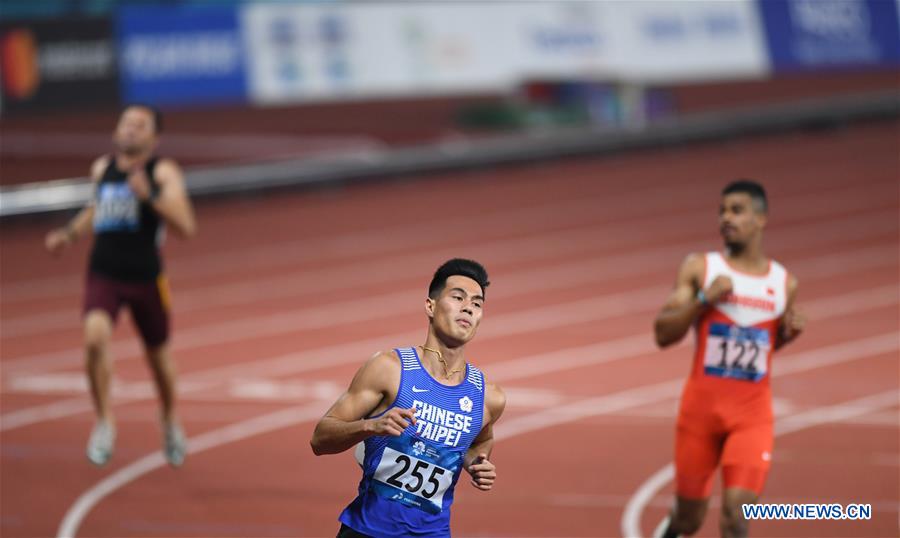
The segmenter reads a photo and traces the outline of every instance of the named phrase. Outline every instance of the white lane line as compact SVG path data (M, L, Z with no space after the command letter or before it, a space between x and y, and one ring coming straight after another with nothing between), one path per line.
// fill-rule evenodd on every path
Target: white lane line
M620 494L595 494L563 493L550 495L545 501L548 505L587 508L595 507L610 508L619 508L626 504L631 496ZM820 503L825 504L833 502L834 498L798 497L767 497L766 501L771 503L780 504L809 503ZM897 512L900 508L895 500L883 499L870 499L873 510L879 513L886 512ZM666 508L671 507L671 501L667 499L655 498L648 505L657 508ZM713 509L721 509L721 500L717 495L710 498L709 507ZM659 533L652 533L651 537L661 534L662 528Z
M173 274L185 279L220 274L235 268L250 268L271 267L331 257L351 256L357 259L368 254L384 256L384 238L389 237L393 243L403 245L407 248L433 247L435 234L443 231L445 225L441 223L418 222L415 227L407 224L350 232L318 238L311 238L260 245L235 247L194 257L171 260L169 265ZM672 197L688 188L695 196L687 198L699 208L701 203L700 193L708 189L708 182L698 181L688 185L668 186L648 185L635 190L611 195L599 193L547 202L539 201L510 208L495 209L480 213L477 218L460 220L457 230L460 235L488 230L502 237L505 233L540 231L547 223L563 214L567 219L588 218L596 225L597 205L611 208L611 216L633 217L636 208L650 216L656 211L670 209ZM74 275L51 277L17 282L3 287L4 302L10 303L73 293L73 288L80 284L82 278ZM842 189L848 196L852 197L852 190ZM603 221L609 223L609 215L605 215ZM820 204L809 203L810 208Z
M184 133L168 133L161 147L162 153L177 159L187 158L192 159L204 158L227 159L230 164L241 159L252 159L256 161L278 155L317 154L355 150L380 149L387 147L383 141L373 137L361 135L274 135L228 134L204 133L200 134ZM68 157L83 158L85 154L102 153L109 145L109 134L92 131L69 131L64 133L18 132L5 133L2 154L6 157L20 158L47 157L53 158ZM215 167L224 166L218 162Z
M289 403L312 399L319 400L335 400L345 389L345 385L334 381L293 379L289 380L265 378L235 379L227 386L211 394L203 394L193 390L188 394L182 396L180 400L229 402L234 403L238 400L266 402ZM87 393L87 383L83 374L64 374L51 376L39 376L15 389L20 393L47 395L57 393ZM504 390L511 405L520 405L526 407L539 407L559 404L566 399L566 394L559 391L529 387L513 387L504 385ZM148 381L133 383L121 383L115 385L114 396L118 398L147 399L155 395L152 383Z
M840 422L896 406L900 397L900 392L891 390L839 404L812 409L778 420L775 426L775 437L780 436L832 422ZM654 473L641 484L627 503L621 519L620 529L624 538L638 538L642 536L640 525L641 516L646 507L659 492L675 477L674 464L670 463Z
M368 260L363 269L357 262L341 265L325 271L319 270L292 271L286 274L203 287L197 287L178 293L175 305L175 315L222 306L249 304L273 298L298 297L313 293L346 288L348 283L359 282L364 271L365 281L372 284L389 282L397 278L396 267L425 265L435 259L445 259L458 253L458 247L445 247L441 249L418 249L411 254L401 254ZM641 227L635 227L632 222L620 222L610 225L596 223L589 226L521 237L496 240L469 246L472 257L497 259L501 257L506 262L542 259L552 255L561 255L636 243L647 240L661 241L669 237L683 236L682 229L692 221L703 222L702 215L694 211L678 219L679 227L671 227L672 217L659 217L642 222ZM80 320L70 307L19 318L6 318L0 328L0 338L10 339L62 329L79 329ZM871 229L880 229L896 215L894 211L863 214L838 221L831 233L822 233L831 241L839 241L844 234L853 237L871 235ZM830 267L836 265L824 261L816 267ZM683 248L690 249L695 243L689 243ZM866 258L861 252L860 261Z
M263 372L268 376L286 375L353 362L376 349L385 349L420 336L416 331L290 354L245 364L227 366L183 376L180 382L180 393L185 394L208 389L233 377L238 378ZM480 341L528 332L534 319L543 320L538 325L545 329L577 322L597 320L656 307L660 296L666 292L661 289L640 290L578 301L559 308L540 307L534 310L505 315L493 320L491 329L480 336ZM655 350L648 336L642 333L616 340L588 346L588 353L579 353L575 350L560 350L486 365L489 375L516 379L517 372L535 374L631 357ZM885 286L871 290L864 290L812 301L805 305L812 321L897 303L897 286ZM10 412L0 417L0 431L7 431L32 424L82 413L92 410L92 405L83 398L74 398ZM817 306L821 300L830 305L837 298L846 306L839 310L822 309ZM136 401L143 398L128 396L121 401Z
M419 298L424 294L421 288L411 288L389 293L284 311L269 315L235 319L196 327L176 333L172 343L172 352L180 352L202 346L243 340L254 337L279 335L304 330L315 330L356 322L383 318L386 311L409 312L419 308ZM528 269L506 273L503 285L491 290L492 300L517 296L535 291L560 289L581 283L596 281L599 275L610 278L635 274L647 274L659 269L653 263L662 257L677 257L687 249L700 247L701 243L689 243L646 252L616 256L602 255L590 259L537 269ZM3 375L24 370L70 365L74 357L80 357L82 352L78 347L3 361ZM133 338L112 343L110 352L117 361L140 356L142 349L138 339ZM885 251L884 259L894 261L889 252Z
M193 390L203 390L234 378L257 375L279 376L357 362L377 349L388 349L403 342L421 338L421 330L413 331L289 354L268 359L226 366L182 376L179 391L182 395ZM531 312L533 316L542 318L544 329L579 321L599 320L646 309L656 305L668 288L659 287L655 289L645 289L576 301L563 306L538 308ZM93 406L83 398L74 398L10 412L0 417L0 431L6 431L36 423L89 411ZM492 327L479 336L479 341L519 334L532 329L528 327L504 322L505 316L498 316L492 323ZM135 401L142 398L126 397L123 401ZM508 314L518 320L523 313ZM547 317L548 308L552 315Z
M498 425L496 435L499 440L596 415L614 412L670 398L683 381L679 379L631 389L603 397L591 398L546 411L542 411L514 419L510 423ZM321 416L324 410L322 400L302 407L293 407L211 431L191 439L189 453L193 454L215 447L298 424ZM154 453L128 465L84 492L68 510L60 526L57 537L74 537L81 523L90 510L104 498L120 488L148 473L165 465L165 461L160 453ZM883 352L884 348L896 349L899 332L848 343L853 345L854 354L846 353L844 344L806 351L788 364L798 362L804 366L795 366L789 373L795 373L837 363L865 358L869 355ZM821 362L811 363L804 358L814 355L823 358ZM891 346L885 346L884 341L889 341Z
M222 251L206 253L200 256L169 260L173 273L184 279L224 273L233 268L268 267L333 256L384 255L382 238L387 237L410 248L433 246L434 234L440 232L442 225L424 222L415 226L401 225L319 238L312 238L262 245L239 245ZM674 186L644 185L634 190L611 194L602 192L554 201L501 209L480 213L477 219L464 219L457 225L465 227L460 233L488 230L522 231L539 222L538 230L546 223L563 215L570 219L582 215L595 217L599 205L604 206L604 221L609 222L608 216L632 217L645 210L650 218L659 210L671 209L673 196L687 201L682 207L692 207L694 213L699 213L704 195L709 192L709 181L699 180ZM835 204L825 203L838 197L842 202L838 210L849 211L871 207L871 198L859 195L858 189L835 185L811 194L801 186L799 194L785 198L785 205L796 203L792 214L813 216L830 211ZM79 287L82 277L74 275L20 281L3 286L2 292L6 303L71 294Z
M838 405L807 410L781 419L775 424L775 435L783 435L828 423L837 422L842 422L871 413L877 410L888 409L895 407L900 403L900 391L892 390L865 397Z
M272 315L238 319L204 325L178 332L172 342L173 353L203 346L238 341L253 337L273 336L300 330L310 330L336 326L349 322L370 320L382 317L387 304L406 311L418 302L411 299L422 295L419 288L390 293L364 299L357 299L320 306L283 311ZM492 291L492 297L509 297L541 290L561 289L580 283L594 282L601 274L606 279L643 274L650 275L659 271L659 259L675 259L686 252L703 249L707 243L690 242L653 249L614 255L605 254L584 260L543 268L510 272L504 275L503 285ZM803 275L803 279L825 277L875 266L888 266L897 262L897 248L893 245L858 248L858 249L797 260L792 263L792 273ZM82 353L80 347L3 360L3 375L26 370L67 366L72 364L73 357L80 357ZM139 357L143 349L136 338L113 342L110 352L115 361ZM317 282L314 277L308 282Z
M436 251L429 235L427 242L421 245L409 244L414 254L386 253L381 249L374 251L362 270L357 259L327 271L301 271L269 281L265 279L254 279L253 288L242 282L196 289L178 295L177 311L203 308L205 300L211 306L245 303L272 297L280 297L279 293L302 294L318 288L309 288L310 283L320 284L326 289L339 289L362 278L395 277L397 265L427 265L437 258L442 258L458 253L459 247L440 247ZM643 219L640 226L633 225L638 216L627 214L627 219L611 222L597 222L594 206L586 215L589 219L578 227L509 239L495 239L486 244L465 246L482 257L493 258L500 254L520 261L544 256L555 251L570 252L607 246L633 244L648 238L664 239L693 222L703 214L695 210L674 215L652 215ZM812 208L820 213L822 207L809 203L791 215L793 219L778 229L779 235L790 234L769 244L776 247L782 242L806 239L802 243L856 239L872 235L872 230L883 231L894 222L895 210L872 211L822 223L821 219L804 226L802 216ZM41 322L65 323L69 326L77 320L60 312L56 315L39 314L30 319L5 319L1 336L10 337L41 329ZM327 253L324 248L316 249L311 245L295 248L283 245L277 248L279 265L290 265L294 257L316 252L321 257ZM510 227L510 233L522 234L521 226L505 220L491 225ZM182 282L187 276L177 264L173 270ZM79 283L73 282L69 294L81 293ZM213 264L218 268L235 266L234 262ZM4 291L5 302L10 303L9 293ZM211 261L208 256L200 259L204 264ZM603 233L597 233L597 227L603 227ZM541 221L536 214L531 220ZM374 248L370 241L365 248ZM246 263L247 255L239 261ZM571 220L573 215L566 213Z
M317 401L308 405L291 407L243 421L190 438L188 446L188 454L193 455L217 447L290 426L320 417L324 411L321 402ZM142 476L167 464L161 452L154 452L114 472L80 495L64 516L57 533L58 537L74 538L83 519L97 503L110 494Z
M355 261L326 269L295 270L268 277L257 277L211 286L200 285L178 293L175 308L175 315L220 306L246 304L272 298L292 297L343 289L359 281L363 272L367 284L391 283L398 278L397 267L416 266L430 263L435 259L447 259L460 251L456 246L429 247L409 252L368 259L364 267ZM667 232L675 238L684 234L671 226L672 218L657 218L637 228L631 222L608 225L604 223L593 223L588 226L493 240L467 246L474 258L479 252L505 262L522 262L567 254L583 252L587 243L594 250L653 239L666 239ZM3 338L14 338L62 327L78 327L78 315L68 307L62 310L42 313L24 317L4 319L0 332ZM698 224L703 221L694 213L684 213L678 222L696 220ZM660 226L664 231L652 230L653 226Z
M602 396L581 400L522 417L518 417L497 426L496 435L500 438L516 435L558 424L568 423L595 415L619 411L623 409L637 407L677 397L685 380L679 379L648 385ZM831 365L892 352L900 348L900 333L893 332L880 335L809 350L779 358L777 368L773 368L772 375L778 377L804 372Z

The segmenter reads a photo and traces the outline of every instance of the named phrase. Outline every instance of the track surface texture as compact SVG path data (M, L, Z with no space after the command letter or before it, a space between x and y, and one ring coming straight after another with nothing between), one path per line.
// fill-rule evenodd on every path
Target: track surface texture
M451 256L471 257L485 264L491 275L484 320L467 356L507 390L509 401L493 456L499 475L494 491L483 494L461 479L451 519L456 536L620 536L624 532L648 535L668 510L673 489L664 471L673 454L674 421L680 389L690 367L690 341L662 352L653 345L651 322L687 252L720 249L716 220L720 189L732 178L757 178L770 190L771 216L765 239L766 252L800 278L799 306L810 317L806 334L774 357L772 379L779 433L763 502L870 503L874 512L870 521L758 521L750 524L753 536L896 536L898 532L898 122L880 122L842 128L443 175L198 204L200 235L190 244L171 239L165 249L174 302L174 352L180 373L180 412L192 449L183 468L170 470L161 458L157 408L149 375L127 315L120 319L112 347L118 441L112 462L100 470L87 463L83 450L93 419L84 379L79 315L87 242L54 259L42 251L42 235L62 217L4 223L0 264L1 531L2 536L334 536L339 512L354 497L360 471L350 454L315 458L307 445L313 426L363 361L377 350L422 343L425 335L424 296L433 269ZM717 536L718 485L701 536Z

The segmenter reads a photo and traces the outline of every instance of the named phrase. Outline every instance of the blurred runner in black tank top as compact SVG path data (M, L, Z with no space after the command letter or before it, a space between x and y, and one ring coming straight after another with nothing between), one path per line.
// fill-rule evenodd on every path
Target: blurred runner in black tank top
M129 105L122 111L113 138L116 153L99 157L91 166L91 178L94 183L94 197L66 226L49 232L45 240L46 248L55 255L91 231L95 237L90 259L83 309L86 365L97 421L88 442L87 457L96 465L104 465L112 455L115 438L115 426L109 402L111 371L109 344L120 307L127 306L142 340L160 397L164 452L169 463L174 466L182 465L186 453L185 437L174 413L176 373L169 351L169 297L160 251L167 225L181 237L192 237L196 230L193 209L185 187L182 171L174 160L155 156L161 128L161 115L156 109L143 105Z

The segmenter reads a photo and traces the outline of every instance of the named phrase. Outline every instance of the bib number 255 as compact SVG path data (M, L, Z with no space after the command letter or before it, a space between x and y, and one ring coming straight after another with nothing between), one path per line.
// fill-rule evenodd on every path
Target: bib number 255
M399 489L405 489L411 493L420 495L427 499L432 499L441 487L439 478L446 473L445 469L418 459L413 464L413 460L410 456L403 454L396 455L395 463L400 467L397 471L386 479L386 483Z
M380 494L390 499L437 514L442 510L443 496L450 487L454 476L452 471L435 463L386 446L373 477Z

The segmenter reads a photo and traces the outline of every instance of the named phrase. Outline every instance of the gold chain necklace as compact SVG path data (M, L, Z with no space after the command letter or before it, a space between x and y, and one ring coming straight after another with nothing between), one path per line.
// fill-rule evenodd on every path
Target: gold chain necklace
M440 350L427 347L423 345L422 347L423 351L429 351L437 355L437 357L443 368L444 372L444 377L449 380L451 376L461 372L465 369L465 364L460 368L450 371L446 362L443 358Z

